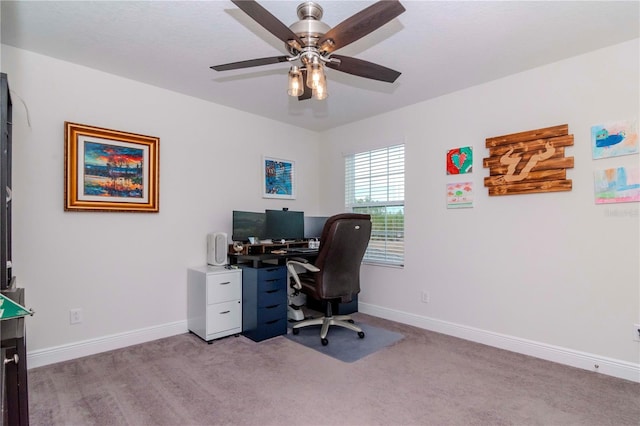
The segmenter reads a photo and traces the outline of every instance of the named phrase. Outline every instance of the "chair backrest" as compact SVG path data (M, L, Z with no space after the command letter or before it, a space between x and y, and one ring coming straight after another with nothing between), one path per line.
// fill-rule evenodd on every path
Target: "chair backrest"
M370 215L345 213L336 215L328 218L324 226L320 242L320 247L317 258L314 263L321 271L315 274L316 296L321 299L339 299L343 302L350 302L352 297L360 292L360 266L370 239L372 225Z

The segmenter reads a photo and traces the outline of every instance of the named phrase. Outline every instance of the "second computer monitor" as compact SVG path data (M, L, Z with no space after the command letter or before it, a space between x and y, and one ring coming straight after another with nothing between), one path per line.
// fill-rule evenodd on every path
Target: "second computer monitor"
M266 228L267 238L275 240L300 240L304 238L304 213L302 212L283 210L266 210Z
M329 217L313 216L304 216L304 239L318 239L320 238L326 221Z

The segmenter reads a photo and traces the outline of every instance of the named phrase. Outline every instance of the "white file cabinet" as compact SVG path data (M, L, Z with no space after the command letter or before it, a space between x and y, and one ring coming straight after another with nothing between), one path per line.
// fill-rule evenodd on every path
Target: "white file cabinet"
M242 269L225 269L224 267L205 266L188 269L188 329L209 343L215 339L242 332Z

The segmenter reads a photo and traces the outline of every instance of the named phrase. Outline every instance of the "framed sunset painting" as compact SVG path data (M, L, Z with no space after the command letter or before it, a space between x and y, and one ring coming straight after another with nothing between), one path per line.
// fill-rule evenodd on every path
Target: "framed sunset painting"
M70 211L159 212L159 138L68 122L65 122L65 201L64 210Z

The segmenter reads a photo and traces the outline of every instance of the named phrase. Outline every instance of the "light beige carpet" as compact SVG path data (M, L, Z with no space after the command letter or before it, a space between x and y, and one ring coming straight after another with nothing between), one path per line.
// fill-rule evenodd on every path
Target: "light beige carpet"
M257 343L243 337L229 337L208 345L194 335L186 334L35 369L29 370L30 418L32 425L397 425L637 425L640 421L640 384L556 364L357 313L354 320L403 334L403 340L352 363L343 362L293 342L283 336Z

